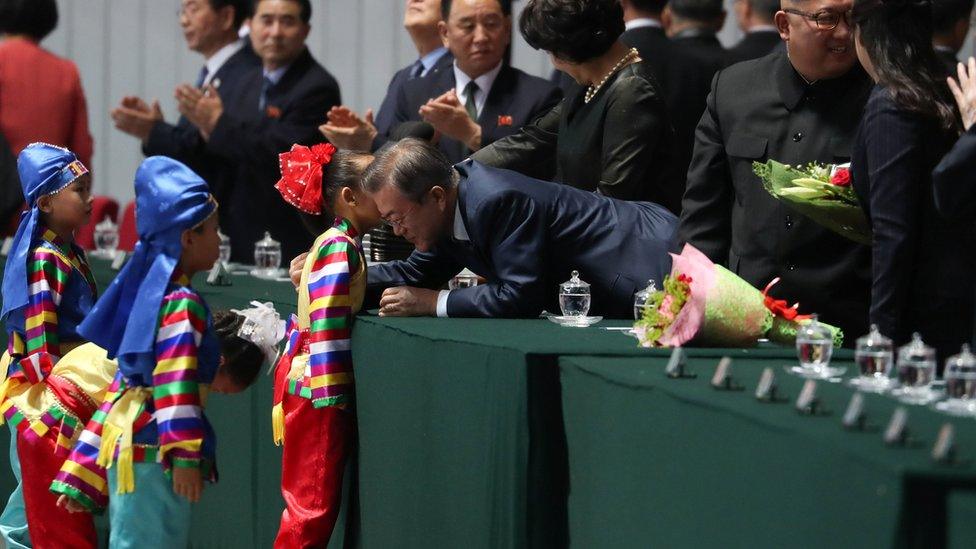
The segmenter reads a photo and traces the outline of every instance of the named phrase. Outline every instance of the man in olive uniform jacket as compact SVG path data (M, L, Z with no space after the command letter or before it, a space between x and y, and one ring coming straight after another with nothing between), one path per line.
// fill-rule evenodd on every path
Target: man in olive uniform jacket
M848 345L866 332L870 294L870 249L843 238L796 213L769 195L753 172L752 162L773 159L792 165L849 162L854 136L872 83L857 62L852 31L845 15L852 5L851 0L815 0L795 3L786 0L774 19L787 48L762 58L741 63L719 72L713 82L705 112L698 127L679 228L679 240L689 243L760 289L778 276L782 280L771 293L776 297L799 303L801 313L819 313L822 320L843 327Z

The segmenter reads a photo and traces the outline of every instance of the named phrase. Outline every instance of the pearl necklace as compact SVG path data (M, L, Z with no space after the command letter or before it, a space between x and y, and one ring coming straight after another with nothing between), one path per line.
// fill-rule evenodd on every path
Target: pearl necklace
M611 76L631 62L639 60L639 51L635 48L631 48L614 66L603 78L596 86L590 85L587 90L584 96L584 103L589 103Z

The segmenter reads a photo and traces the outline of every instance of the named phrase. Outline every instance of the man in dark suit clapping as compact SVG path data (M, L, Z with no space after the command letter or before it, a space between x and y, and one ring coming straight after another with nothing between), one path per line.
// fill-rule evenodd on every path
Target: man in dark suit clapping
M561 98L559 90L548 81L527 74L504 63L504 56L511 39L511 0L442 0L442 20L439 24L441 38L454 56L454 65L420 78L406 82L401 89L394 113L394 126L404 122L421 120L430 124L440 135L438 147L453 163L464 159L473 151L518 131L521 126L555 106Z
M333 107L327 115L328 122L319 128L325 137L338 148L352 150L377 150L389 137L395 121L394 117L397 99L404 84L409 81L450 67L455 59L442 42L439 29L441 18L441 0L406 0L403 24L417 50L419 59L395 73L374 121L371 108L361 117L346 106Z
M728 50L727 59L727 65L751 59L762 57L770 53L773 49L782 44L782 40L774 23L774 18L780 7L780 0L736 0L734 4L734 11L739 27L746 34L739 42Z
M249 0L181 0L180 25L189 49L204 56L205 62L193 86L197 88L212 87L226 105L233 105L240 99L244 82L249 74L260 69L261 62L246 39L240 39L238 31L250 12ZM118 129L141 140L143 154L168 156L186 164L205 179L219 200L223 200L225 191L236 170L218 157L209 153L197 127L185 116L181 116L175 125L166 122L158 103L149 104L139 97L129 96L110 114Z
M294 257L307 250L312 242L312 236L302 223L295 209L285 203L273 186L279 178L278 154L289 149L295 143L310 145L322 140L318 128L323 113L341 102L338 83L310 54L305 44L310 29L311 5L309 0L257 0L251 22L251 42L264 67L252 73L244 86L245 92L237 105L225 105L217 94L183 88L178 96L181 111L200 128L209 152L233 162L237 167L236 180L227 203L220 209L233 212L233 216L227 216L224 230L231 239L233 260L253 262L253 245L267 231L282 244L283 257Z
M852 140L872 84L856 61L852 32L846 17L852 0L785 1L775 20L788 47L765 57L733 65L717 74L696 137L694 156L688 176L678 236L760 289L778 276L782 280L772 293L800 304L800 311L820 313L822 319L844 328L849 344L866 332L871 280L870 249L830 232L793 211L770 196L753 172L752 162L773 159L796 166L811 162L840 163L850 160Z

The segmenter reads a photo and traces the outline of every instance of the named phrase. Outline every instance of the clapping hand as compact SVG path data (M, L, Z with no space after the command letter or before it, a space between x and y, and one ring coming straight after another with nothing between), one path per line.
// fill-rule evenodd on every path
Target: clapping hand
M367 110L363 119L346 106L333 106L327 114L327 122L319 127L320 132L335 146L340 149L363 151L369 151L378 132L373 120L373 113L371 109Z
M147 140L155 123L163 120L163 114L157 100L151 106L139 97L133 96L125 96L119 107L112 110L110 114L116 128L143 141Z
M965 130L969 130L976 121L976 59L970 57L968 61L968 67L962 63L958 63L957 68L958 82L949 76L948 80L948 85L954 96L960 112Z
M440 133L462 142L471 150L477 150L481 148L481 127L470 117L458 98L454 90L450 90L440 96L429 100L418 110L422 120L430 124Z
M184 84L177 87L175 95L180 113L198 128L203 138L208 140L223 112L223 106L221 98L213 86L208 86L202 90L188 84Z

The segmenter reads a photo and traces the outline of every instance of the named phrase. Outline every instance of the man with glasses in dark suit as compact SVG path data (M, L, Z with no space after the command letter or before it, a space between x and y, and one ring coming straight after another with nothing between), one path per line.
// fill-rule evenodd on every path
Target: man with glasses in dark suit
M853 138L872 84L857 62L849 16L852 0L786 0L774 19L787 48L765 57L733 65L716 75L696 136L694 155L688 175L678 238L697 247L715 262L726 266L760 289L777 277L782 280L773 292L800 303L801 312L818 312L823 320L843 327L850 343L866 331L871 279L869 248L852 242L804 218L770 196L752 170L752 162L773 159L790 165L849 162Z

